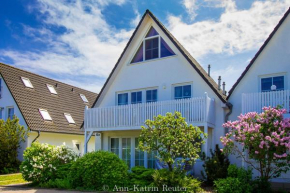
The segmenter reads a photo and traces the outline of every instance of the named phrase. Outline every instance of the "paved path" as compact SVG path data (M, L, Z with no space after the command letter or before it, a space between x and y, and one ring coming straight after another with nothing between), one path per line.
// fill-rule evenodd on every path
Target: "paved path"
M32 193L64 193L81 193L81 191L74 191L62 190L50 189L34 188L19 186L7 187L9 186L3 187L5 186L0 186L0 193Z

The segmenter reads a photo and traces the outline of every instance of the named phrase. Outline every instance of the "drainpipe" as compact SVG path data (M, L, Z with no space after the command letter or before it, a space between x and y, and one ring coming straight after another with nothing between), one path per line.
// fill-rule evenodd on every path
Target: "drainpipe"
M31 142L33 143L38 139L40 135L40 131L36 131L38 132L38 134L34 140Z
M225 115L225 119L224 122L226 123L227 122L229 117L232 112L233 105L229 102L225 103L225 105L229 108L229 112ZM225 134L228 133L228 128L225 129Z

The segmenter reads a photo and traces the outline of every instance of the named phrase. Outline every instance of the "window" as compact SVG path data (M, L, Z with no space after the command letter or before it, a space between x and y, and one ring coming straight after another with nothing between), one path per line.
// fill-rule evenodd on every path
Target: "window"
M43 109L39 109L39 111L41 115L45 121L52 121L52 119L50 115L47 110Z
M121 93L123 94L118 94L118 105L127 105L128 103L128 93Z
M3 109L4 108L0 107L0 119L3 119L3 115L2 112L3 114Z
M156 102L157 100L157 89L153 89L155 90L147 90L146 93L146 102Z
M21 78L25 86L29 88L34 88L32 84L28 78L22 77Z
M135 63L144 61L152 59L165 57L175 55L175 54L165 41L158 33L152 26L141 44L138 49L131 62L131 63Z
M139 92L131 92L131 104L143 103L142 102L142 91L137 91Z
M80 96L84 103L88 103L88 101L85 95L81 94L80 95Z
M131 138L122 138L122 160L126 162L129 168L131 167Z
M138 148L139 142L138 138L135 138L135 166L144 166L144 151L142 151Z
M56 90L55 90L54 86L47 84L47 88L48 88L51 94L57 94Z
M276 87L275 91L280 90L284 90L284 76L275 76L277 77L273 77L261 78L261 91L264 92L268 91L272 91L271 87L273 86L271 85L275 85Z
M174 99L178 99L191 98L191 85L184 85L182 86L176 86L174 89Z
M154 151L150 151L152 152L148 153L148 161L147 159L148 168L155 168L155 164L156 152Z
M12 107L8 107L7 112L8 110L8 117L6 117L11 119L9 120L12 120L14 115L14 108Z
M112 152L119 156L119 138L111 138L111 152Z
M64 113L64 115L67 120L69 124L75 124L75 122L70 114L66 113Z

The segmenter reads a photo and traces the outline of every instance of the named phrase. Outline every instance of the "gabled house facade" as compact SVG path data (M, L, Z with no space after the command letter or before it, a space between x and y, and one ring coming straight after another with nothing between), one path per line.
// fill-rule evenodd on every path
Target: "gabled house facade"
M203 151L207 152L214 147L215 144L220 144L219 136L224 135L225 130L221 127L228 109L226 97L223 91L201 66L183 47L150 11L147 10L141 20L112 71L97 98L92 108L86 110L84 125L86 142L91 141L89 137L95 134L96 149L100 149L116 153L122 159L127 162L129 167L139 166L154 167L154 155L139 151L137 147L138 145L138 136L140 135L141 127L146 119L150 119L160 114L164 115L168 112L180 111L188 123L201 128L204 132L208 133L208 139L203 147ZM195 165L195 173L199 175L202 168L202 163L199 159ZM85 150L87 149L85 142Z
M91 107L98 94L86 90L51 79L26 71L4 64L0 63L0 119L5 120L9 118L12 119L15 114L19 119L20 125L22 125L29 130L29 136L25 143L21 144L21 148L19 151L19 159L22 160L23 152L25 148L30 146L33 141L37 140L41 143L48 143L54 145L65 145L73 149L77 154L83 154L84 135L83 124L83 115L85 107L87 106ZM88 151L95 151L95 144L91 141L88 145Z
M232 112L228 119L234 121L241 113L254 112L261 112L263 106L270 106L275 107L279 105L286 109L288 113L284 116L288 118L290 117L290 46L290 15L289 17L290 7L278 24L251 61L237 81L229 92L227 99L233 106ZM286 174L284 174L278 179L274 179L277 181L289 182L290 178L290 171ZM246 167L247 165L240 160L232 158L231 161L241 166L242 164Z

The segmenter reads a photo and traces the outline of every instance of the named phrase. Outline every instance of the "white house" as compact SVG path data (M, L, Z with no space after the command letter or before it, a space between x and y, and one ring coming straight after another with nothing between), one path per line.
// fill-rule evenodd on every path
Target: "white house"
M284 115L289 118L290 106L290 15L289 17L290 7L283 17L264 43L255 56L251 61L230 91L227 99L233 106L231 115L229 116L229 120L236 120L238 115L249 112L261 112L263 106L275 106L280 105L287 109L288 114ZM280 179L276 179L276 181L283 181L290 182L290 171L288 174L282 175ZM241 166L242 161L232 158L231 161Z
M92 106L97 94L76 87L29 72L4 64L0 63L0 118L5 120L8 118L12 119L14 114L18 117L21 125L25 126L25 128L29 128L29 136L25 142L19 152L19 159L22 160L23 151L26 147L30 146L33 141L37 140L42 143L48 143L54 145L65 145L73 149L78 153L82 154L83 152L84 137L83 122L83 113L86 106ZM95 151L95 144L91 141L88 146L89 151Z
M96 148L116 153L119 157L127 162L130 167L141 165L147 167L154 167L154 155L141 152L137 149L138 139L141 127L146 119L150 119L160 114L164 115L168 112L180 111L185 116L188 123L201 128L209 136L203 148L205 152L213 148L215 144L220 144L219 137L225 134L222 125L226 114L228 110L226 96L223 91L201 66L183 47L153 14L147 9L141 20L112 71L97 98L92 108L85 110L85 122L84 122L86 141L89 141L92 134L97 133L95 138ZM195 165L195 172L198 176L202 168L201 161L198 161Z

